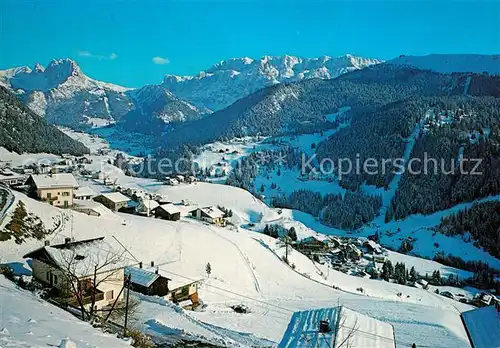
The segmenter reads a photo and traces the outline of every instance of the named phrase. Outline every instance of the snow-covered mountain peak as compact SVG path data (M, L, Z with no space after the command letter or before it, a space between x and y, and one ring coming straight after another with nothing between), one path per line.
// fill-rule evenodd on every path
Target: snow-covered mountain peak
M34 71L38 73L46 71L45 70L45 69L40 63L36 63L34 67Z
M166 75L163 82L164 86L170 90L177 96L190 102L200 108L205 108L215 111L226 107L238 100L264 87L278 83L311 78L318 78L327 79L334 78L349 71L361 69L367 66L381 63L381 60L371 59L349 55L338 57L323 56L316 58L304 58L291 55L273 56L267 55L257 59L247 57L227 59L216 64L194 76L184 76Z

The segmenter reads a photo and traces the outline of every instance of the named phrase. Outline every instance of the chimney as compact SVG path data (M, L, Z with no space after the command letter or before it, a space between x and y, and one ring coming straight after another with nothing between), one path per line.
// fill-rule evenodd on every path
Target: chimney
M139 268L143 269L141 268L143 268L143 263L141 262L139 262Z
M45 240L44 242L44 246L50 246L50 241L49 240Z
M155 274L158 274L159 272L159 267L156 267Z
M71 242L71 238L67 237L64 239L64 243L67 244L69 244Z
M151 261L151 267L154 267L154 261Z

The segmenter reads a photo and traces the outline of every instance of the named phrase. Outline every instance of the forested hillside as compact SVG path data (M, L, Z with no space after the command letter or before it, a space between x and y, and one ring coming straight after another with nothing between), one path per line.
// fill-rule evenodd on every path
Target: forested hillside
M72 139L53 126L48 124L45 119L35 114L5 88L0 85L0 146L4 147L10 151L14 151L18 153L39 153L43 152L57 154L68 153L76 155L82 155L90 151L81 143Z
M273 206L284 208L294 209L306 212L318 218L326 225L345 230L352 230L358 228L374 219L378 213L382 203L380 196L369 196L359 192L346 191L345 195L337 194L328 194L323 197L320 193L307 190L299 190L293 192L288 196L274 197L272 201Z
M483 248L491 254L500 258L500 202L490 202L479 204L475 204L469 209L444 218L438 228L441 233L452 236L470 234L469 240L472 238L477 246Z
M427 120L427 125L415 145L411 157L420 159L420 163L415 161L413 168L420 174L411 174L407 172L403 175L398 190L387 215L386 220L403 218L410 214L419 213L425 214L444 209L463 201L471 201L477 198L500 193L500 99L491 97L455 98L435 98L432 102L433 118ZM425 158L437 159L437 162L427 160L427 170L424 170Z
M335 128L336 123L328 120L326 115L336 112L340 107L350 106L355 112L366 106L371 109L412 96L433 95L445 95L449 93L462 93L465 81L460 75L447 75L409 68L403 68L387 65L377 65L359 71L353 72L331 80L322 80L314 79L288 84L281 84L266 88L236 102L227 108L219 111L206 118L186 124L176 130L165 135L161 145L170 148L176 147L186 142L197 145L220 139L257 134L272 136L287 134L310 133L329 128Z
M350 126L342 129L318 146L317 153L319 160L330 159L336 164L342 159L350 159L354 165L358 158L361 165L367 158L375 158L380 165L383 159L393 159L401 157L404 151L406 140L412 132L416 124L423 116L428 106L428 100L413 98L408 100L387 104L375 110L369 109L359 112L352 120ZM379 187L387 187L393 176L393 166L388 163L383 171L381 165L378 170L373 170L374 175L362 170L358 172L354 170L349 174L344 175L340 183L343 187L355 190L364 182L370 185L375 185Z

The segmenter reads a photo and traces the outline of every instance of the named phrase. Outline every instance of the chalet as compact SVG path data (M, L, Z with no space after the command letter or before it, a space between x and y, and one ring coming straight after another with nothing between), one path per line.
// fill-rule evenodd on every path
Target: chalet
M373 261L379 263L384 263L388 260L387 259L385 256L381 255L373 255Z
M179 181L177 179L169 177L166 177L164 183L167 185L175 186L179 184Z
M472 348L487 348L500 347L500 306L488 306L464 312L461 315L462 322L464 326Z
M62 173L58 174L34 174L29 177L25 185L30 185L30 193L43 201L46 201L55 206L68 208L73 205L74 190L78 187L78 183L72 174Z
M75 190L74 191L74 197L75 199L84 200L91 200L98 195L93 189L87 186L83 187L81 187Z
M208 222L212 224L223 225L225 224L224 216L224 212L223 212L216 207L210 206L211 207L198 208L189 212L192 217L202 221Z
M327 243L319 240L313 236L312 236L304 238L296 243L298 248L300 249L319 250L325 249L327 245Z
M0 184L3 184L7 186L15 186L24 184L26 180L27 176L23 175L22 176L23 172L24 171L16 170L16 168L12 169L9 167L4 167L0 168Z
M128 207L130 201L130 198L118 192L113 192L111 193L106 193L96 196L93 200L102 204L108 208L113 211L119 211L120 209Z
M175 303L182 304L182 307L186 309L195 309L199 304L198 288L201 281L181 282L175 280L171 280L169 284L170 290L166 298L170 300Z
M452 299L456 299L455 298L454 294L449 291L441 291L440 294L441 295L448 298Z
M22 175L15 173L11 172L9 173L3 172L1 173L0 174L0 184L3 184L7 186L13 186L22 185L26 181L26 177Z
M493 295L485 292L481 292L483 293L476 294L473 299L473 304L478 307L489 306L493 304L494 304L496 297Z
M141 268L142 264L140 264L140 267L126 267L124 271L125 276L130 276L131 285L130 286L131 290L141 293L145 295L154 296L166 296L169 292L168 283L171 279L162 276L158 274L158 271L154 272L149 271Z
M428 289L429 285L428 281L427 281L424 279L418 279L416 283L422 286L423 289Z
M146 216L150 216L154 209L155 209L159 206L158 202L152 199L148 198L139 198L139 202L137 206L135 208L136 213L142 215Z
M396 344L394 333L394 329L391 324L380 321L368 316L342 306L332 308L316 309L297 312L293 314L286 330L277 348L291 348L306 347L329 348L352 347L362 347L395 348ZM338 336L343 339L337 339Z
M97 310L113 304L113 302L121 300L120 290L122 289L124 280L124 269L127 265L127 260L121 257L122 253L112 246L104 241L103 237L88 240L76 241L66 238L64 244L50 245L47 240L44 246L27 254L23 258L30 258L32 262L31 266L34 279L43 284L52 288L59 299L72 306L79 307L81 302L85 307L93 302Z
M152 211L155 217L155 218L159 218L172 221L176 221L180 219L181 215L180 211L175 205L171 204L165 204L159 206Z
M366 240L363 245L369 250L367 251L377 254L382 254L383 252L382 248L379 244L372 240Z

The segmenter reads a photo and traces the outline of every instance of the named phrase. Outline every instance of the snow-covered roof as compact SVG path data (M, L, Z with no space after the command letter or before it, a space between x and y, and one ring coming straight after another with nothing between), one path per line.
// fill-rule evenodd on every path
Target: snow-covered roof
M72 174L66 173L59 173L55 174L32 174L31 177L33 181L37 188L41 189L42 188L66 188L70 187L75 188L79 186L75 178Z
M126 202L130 201L130 198L126 196L119 192L114 192L110 193L104 193L100 195L115 203Z
M163 209L165 211L169 214L172 215L178 213L180 213L180 211L175 205L171 204L164 204L159 206L159 208Z
M160 275L153 272L148 271L144 269L135 267L126 267L124 271L124 272L126 276L131 275L131 282L145 287L149 287L155 281L160 277Z
M95 196L97 195L97 191L96 193L91 187L87 186L83 187L81 187L74 191L74 196L76 197Z
M201 211L208 216L213 219L220 218L224 216L224 212L221 211L221 210L214 206L212 206L208 207L200 208Z
M44 262L48 260L57 267L78 277L85 277L93 274L96 266L98 274L126 267L133 263L123 255L127 251L118 245L105 241L103 237L86 240L70 242L51 246L45 246L25 255L24 258L32 258L37 259L41 258Z
M392 325L375 319L341 306L338 307L309 310L294 313L278 348L290 348L295 347L308 348L313 347L336 348L343 346L355 347L386 348L395 348L394 331ZM329 320L331 331L324 333L319 332L320 320Z
M0 181L7 180L20 180L26 177L23 177L25 176L19 174L5 175L0 174Z
M485 348L500 347L500 312L493 306L487 306L462 313L461 315L465 326L472 344L474 348Z

